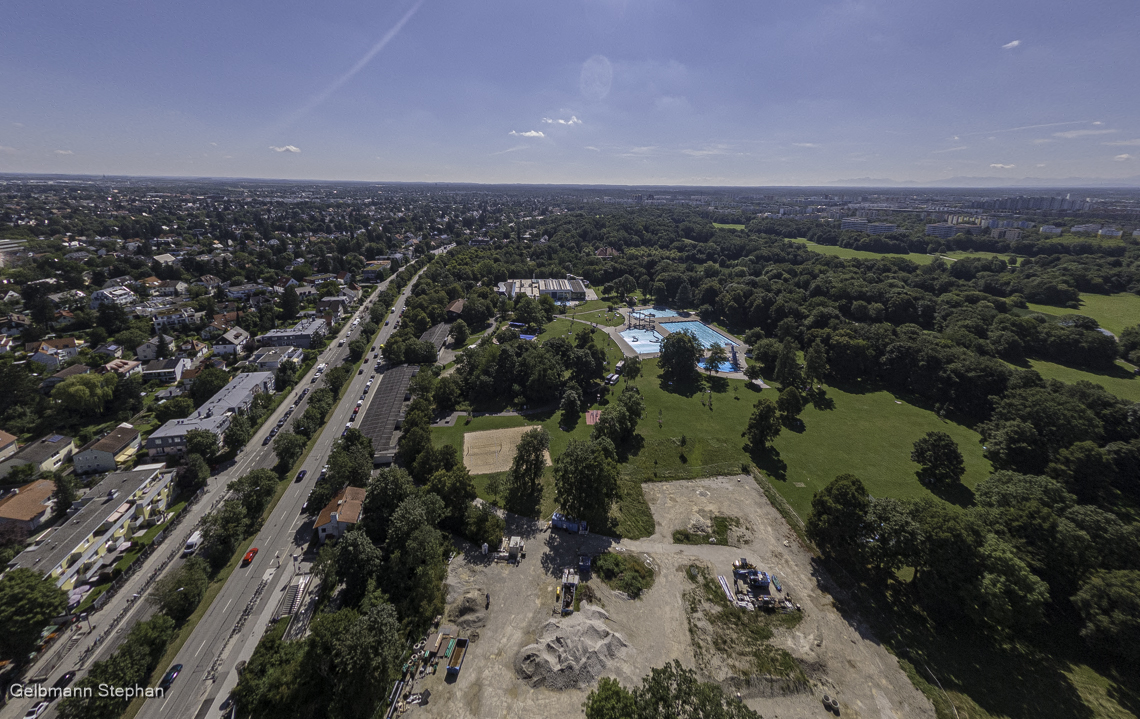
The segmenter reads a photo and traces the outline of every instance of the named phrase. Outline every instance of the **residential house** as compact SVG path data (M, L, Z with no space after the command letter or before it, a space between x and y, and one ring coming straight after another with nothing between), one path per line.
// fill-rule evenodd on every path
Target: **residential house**
M222 334L213 344L213 349L216 354L239 354L244 351L245 345L250 341L251 335L246 331L239 327L235 327Z
M221 441L234 413L248 409L256 395L262 392L274 392L274 374L269 372L240 373L188 418L170 420L153 432L145 441L149 456L160 456L170 454L181 454L185 452L187 433L192 430L212 431Z
M596 258L611 259L618 256L618 252L611 247L607 246L598 249L595 253Z
M39 479L12 490L0 499L0 528L5 529L15 527L30 533L37 529L51 514L54 508L55 482L47 479Z
M319 541L323 542L331 538L339 538L358 523L361 519L366 490L362 488L350 487L345 487L337 493L321 511L314 525L314 529L318 534Z
M53 388L70 377L90 373L90 368L82 364L75 364L57 372L43 381L40 385L40 391L46 394L50 393Z
M116 344L111 344L105 343L98 346L94 351L95 354L104 356L114 360L122 357L123 348Z
M256 342L261 346L291 346L309 349L316 347L320 340L327 332L328 325L324 319L315 318L302 320L290 329L275 329L256 338Z
M19 344L17 340L10 336L5 334L0 334L0 354L14 350Z
M222 284L222 280L216 276L210 275L203 275L194 283L198 285L203 286L212 291L217 287Z
M73 465L76 473L80 475L114 471L118 466L130 460L141 447L141 437L139 431L129 423L122 423L103 437L93 440L76 451L73 457Z
M18 449L11 457L0 463L0 477L6 476L13 468L29 464L36 466L35 474L45 471L56 471L73 455L74 447L72 438L63 435L55 434L31 442Z
M291 362L299 366L303 361L303 350L299 348L290 346L269 346L258 350L253 354L251 361L259 370L268 371L276 371L282 364Z
M177 348L176 356L185 358L193 364L207 355L210 351L210 345L195 339L189 339L179 344Z
M362 279L366 281L373 281L382 280L391 264L389 260L374 260L366 262L365 267L362 273Z
M86 293L79 290L68 290L63 292L48 295L48 299L57 306L69 306L84 301L87 297Z
M138 281L138 284L150 292L155 293L163 282L156 276L150 276Z
M186 358L173 358L152 360L145 365L142 372L142 378L144 382L157 381L167 384L175 384L180 380L184 371L189 368L190 363Z
M316 297L317 291L314 286L307 284L302 284L295 287L298 297L303 301L310 298Z
M279 292L284 292L285 289L290 286L296 287L300 284L298 281L290 277L284 277L274 282L273 288Z
M164 267L169 266L180 266L177 258L170 254L161 254L153 257L152 260Z
M243 285L234 286L227 289L227 297L239 300L247 300L256 293L265 289L262 285L254 284L241 284Z
M154 326L156 332L171 328L187 327L200 323L204 313L194 311L191 307L179 307L161 310L155 313L152 318Z
M122 378L133 376L142 372L142 362L123 359L116 359L102 366L99 373L115 372Z
M349 306L349 301L344 297L326 297L318 301L316 309L319 314L331 314L334 318L334 322L340 320Z
M10 313L6 316L3 328L3 334L10 336L19 334L34 324L30 317L24 314Z
M181 280L167 280L160 283L156 290L156 294L164 296L176 296L185 295L189 289L189 285Z
M159 336L157 335L135 349L136 358L141 361L148 361L156 359L160 345ZM167 346L167 351L173 354L174 338L164 334L162 336Z
M128 288L120 286L114 286L112 287L98 290L92 293L90 303L91 309L96 309L104 303L111 303L125 307L138 303L138 296Z
M73 504L66 522L62 522L38 536L35 542L9 562L9 568L33 568L44 573L58 587L69 592L80 585L94 584L108 578L113 567L122 559L132 537L162 520L173 490L175 471L166 469L164 463L142 465L130 471L115 472L104 478L90 493ZM77 604L81 597L73 596L73 603Z
M461 298L453 301L446 306L446 316L449 321L454 321L460 318L461 315L465 306L465 300Z
M48 369L57 369L70 359L78 354L80 341L72 337L66 337L25 344L25 351L31 355L29 359L42 365Z
M0 429L0 462L13 455L16 451L18 447L18 442L17 437Z

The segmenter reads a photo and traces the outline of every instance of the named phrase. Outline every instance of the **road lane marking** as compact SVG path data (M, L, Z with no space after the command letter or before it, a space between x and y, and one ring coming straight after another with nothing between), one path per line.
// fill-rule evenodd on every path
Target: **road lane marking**
M208 638L204 639L198 651L196 652L194 656L197 657L200 653L208 640Z
M233 601L232 597L227 603L223 609L221 614L225 614L226 611L230 605Z

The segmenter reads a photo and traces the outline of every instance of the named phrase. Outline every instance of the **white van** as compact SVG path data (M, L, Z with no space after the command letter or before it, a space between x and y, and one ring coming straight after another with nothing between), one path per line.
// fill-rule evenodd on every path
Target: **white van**
M201 531L195 531L188 540L183 551L183 556L187 557L193 554L201 544L203 539Z

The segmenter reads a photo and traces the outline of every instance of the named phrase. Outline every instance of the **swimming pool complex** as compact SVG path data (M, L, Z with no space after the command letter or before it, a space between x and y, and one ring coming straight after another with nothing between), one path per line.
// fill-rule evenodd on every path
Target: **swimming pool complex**
M661 351L660 343L662 339L661 335L652 330L644 330L628 329L619 333L624 340L639 354L657 353Z
M726 360L720 363L715 371L728 373L729 372L738 371L736 367L734 367L731 361ZM703 369L709 369L709 363L707 357L700 360L700 367Z
M663 326L671 333L681 331L688 331L694 334L705 350L713 344L717 343L724 347L740 345L699 321L686 321L684 322L671 322Z
M661 307L655 307L649 309L633 311L640 316L658 318L656 319L677 317L681 316L676 311Z

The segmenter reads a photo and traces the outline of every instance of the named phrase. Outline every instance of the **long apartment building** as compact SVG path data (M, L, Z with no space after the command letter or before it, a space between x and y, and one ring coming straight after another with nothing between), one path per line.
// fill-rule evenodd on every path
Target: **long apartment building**
M236 412L247 410L258 393L274 391L274 374L269 372L240 373L194 413L187 418L170 420L153 432L147 439L146 446L149 456L153 457L184 453L186 449L186 436L192 430L205 430L214 433L220 441Z

